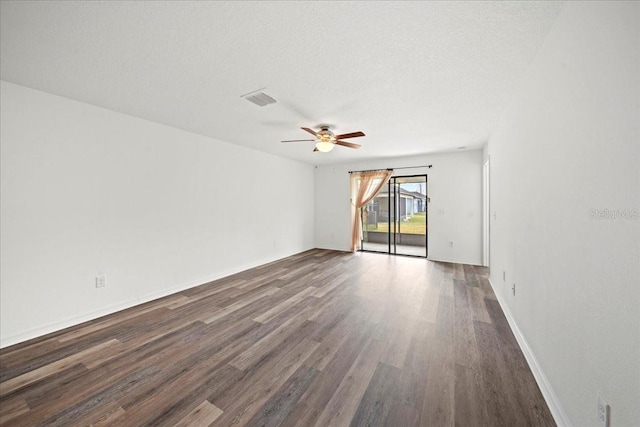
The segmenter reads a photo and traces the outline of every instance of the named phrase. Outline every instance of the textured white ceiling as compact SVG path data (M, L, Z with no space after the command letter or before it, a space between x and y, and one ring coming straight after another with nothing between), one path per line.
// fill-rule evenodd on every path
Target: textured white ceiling
M484 143L563 5L558 2L244 2L30 2L1 2L1 76L4 80L241 145L315 164L324 164L388 156L401 156L451 150L459 146L479 147ZM331 153L312 153L313 143L281 144L279 140L307 138L300 126L313 127L323 123L331 124L337 133L361 130L368 136L351 140L364 145L359 151L338 147ZM260 108L242 99L240 95L262 88L279 103Z

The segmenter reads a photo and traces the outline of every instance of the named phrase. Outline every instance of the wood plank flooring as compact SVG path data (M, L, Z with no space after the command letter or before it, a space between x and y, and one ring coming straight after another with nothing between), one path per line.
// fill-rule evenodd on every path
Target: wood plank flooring
M312 250L59 332L0 350L0 425L25 426L113 425L134 426L314 426L554 426L554 421L490 287L484 268L375 254Z

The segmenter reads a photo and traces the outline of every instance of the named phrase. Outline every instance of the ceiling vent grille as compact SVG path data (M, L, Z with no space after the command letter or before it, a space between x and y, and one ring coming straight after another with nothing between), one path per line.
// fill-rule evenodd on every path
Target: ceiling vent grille
M271 104L276 103L275 99L261 91L252 92L241 96L248 101L253 103L261 107Z

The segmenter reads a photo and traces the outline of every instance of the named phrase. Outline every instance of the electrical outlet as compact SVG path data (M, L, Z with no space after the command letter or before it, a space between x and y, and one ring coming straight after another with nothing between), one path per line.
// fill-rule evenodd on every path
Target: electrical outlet
M503 281L506 281L506 271L503 271Z
M609 422L610 410L609 406L598 392L597 406L598 414L597 412L598 420L598 425L601 427L608 427L610 426Z
M512 286L512 291L514 297L516 294L516 285L514 282Z
M454 246L454 242L453 241L449 241L449 247L453 247Z
M101 288L106 286L106 279L104 275L100 275L95 277L95 287L97 288Z

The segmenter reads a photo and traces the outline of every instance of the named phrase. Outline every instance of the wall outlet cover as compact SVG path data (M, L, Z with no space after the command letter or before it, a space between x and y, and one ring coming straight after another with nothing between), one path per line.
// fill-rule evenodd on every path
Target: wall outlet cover
M610 408L606 401L602 397L598 392L597 401L597 409L598 425L601 427L610 427L609 421L610 415Z
M97 288L101 288L106 286L106 279L104 275L97 275L95 279L95 287Z

